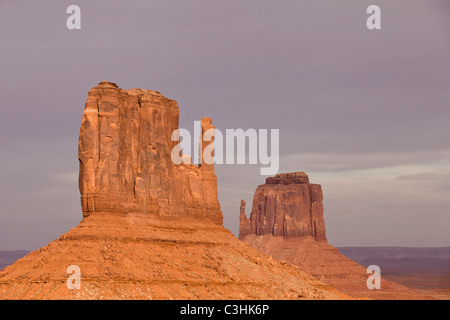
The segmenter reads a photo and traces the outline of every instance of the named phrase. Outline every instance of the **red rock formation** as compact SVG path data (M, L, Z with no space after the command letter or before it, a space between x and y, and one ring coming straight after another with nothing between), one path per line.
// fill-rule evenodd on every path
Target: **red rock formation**
M246 235L251 234L252 230L251 226L251 222L246 216L245 212L245 208L246 204L244 200L241 200L240 213L240 220L239 235Z
M179 111L177 102L167 98L156 91L138 89L126 90L120 89L116 84L103 81L89 92L82 120L79 142L80 186L82 209L85 217L94 212L138 212L167 216L190 217L212 220L222 225L222 215L217 195L217 182L213 166L175 165L171 160L172 149L178 142L171 140L172 132L178 128ZM211 119L205 117L202 121L203 130L214 128L211 124Z
M316 184L310 184L308 177L304 172L279 174L274 177L270 177L266 179L266 184L258 186L254 196L251 216L249 221L245 215L245 201L243 209L241 202L240 232L238 237L242 238L249 234L263 235L270 234L274 236L290 237L311 236L317 240L326 240L325 226L323 216L323 199L321 186Z
M348 297L288 264L281 263L265 255L236 238L222 226L222 216L217 198L217 188L213 165L176 165L171 162L171 150L176 142L171 141L171 134L178 126L178 108L176 102L166 98L157 92L139 89L123 90L111 82L102 82L90 91L83 116L79 139L80 187L83 218L80 224L43 248L31 253L0 272L0 299L336 299ZM77 265L81 272L81 289L67 288L67 267ZM202 123L203 131L213 128L210 118L203 118ZM201 149L208 147L209 141Z
M307 175L303 172L290 173L279 174L274 177L267 178L265 184L258 186L254 195L251 216L249 220L245 214L245 202L241 201L240 214L240 239L261 251L279 260L289 262L297 266L305 272L351 296L357 298L369 297L375 299L428 299L432 298L429 294L419 292L410 288L382 279L381 290L368 290L366 283L369 276L366 272L366 268L340 254L339 250L328 244L325 235L325 225L323 217L322 193L320 185L310 183Z

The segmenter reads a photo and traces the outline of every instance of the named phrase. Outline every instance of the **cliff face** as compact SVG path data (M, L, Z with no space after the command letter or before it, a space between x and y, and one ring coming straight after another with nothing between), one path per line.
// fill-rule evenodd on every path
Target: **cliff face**
M245 215L245 203L241 203L240 222L240 229L239 238L241 239L249 234L262 235L270 234L274 236L281 236L286 238L293 237L311 236L317 240L322 240L326 241L326 236L325 225L323 217L323 198L321 186L317 184L310 184L308 176L303 172L279 174L274 177L267 178L265 184L258 186L254 195L251 215L249 220Z
M87 216L94 212L139 212L163 216L190 217L211 220L222 225L222 216L217 194L217 183L213 165L205 165L198 167L194 165L175 165L171 159L172 148L179 142L171 140L172 133L178 128L179 114L177 102L167 98L156 91L137 89L123 90L113 83L104 81L89 91L81 125L79 143L79 183L83 214ZM213 128L210 118L204 118L202 122L203 130Z
M0 272L0 299L330 299L349 298L333 288L300 271L297 267L276 261L234 237L222 224L222 216L217 198L217 188L213 165L174 165L170 153L177 142L171 141L171 134L178 126L178 108L176 102L166 98L157 92L139 89L123 90L111 82L102 82L89 92L82 120L79 143L80 178L79 182L83 215L82 222L45 247L32 252ZM80 271L80 289L68 289L68 266L77 266ZM213 129L210 118L202 118L202 131Z

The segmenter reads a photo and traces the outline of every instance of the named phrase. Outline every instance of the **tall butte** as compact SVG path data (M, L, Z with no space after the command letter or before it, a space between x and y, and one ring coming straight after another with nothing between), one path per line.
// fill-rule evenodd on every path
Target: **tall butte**
M258 186L254 195L250 220L245 213L245 202L241 200L240 215L240 229L239 238L261 251L279 260L286 261L297 266L303 271L324 282L333 285L340 291L354 298L389 299L432 299L434 298L407 287L386 280L381 277L381 289L370 289L366 286L369 275L366 268L342 255L338 249L327 243L325 224L323 216L323 196L321 186L317 184L311 184L307 175L303 172L277 174L275 177L268 177L265 184Z
M325 284L300 271L298 267L277 261L237 239L222 226L222 215L217 195L217 183L213 165L174 164L170 155L177 142L171 140L172 133L178 128L179 112L177 102L167 98L155 91L137 89L123 90L112 82L102 82L89 92L82 120L79 143L80 187L83 218L80 224L43 248L31 253L0 272L0 299L330 299L349 298L332 287ZM210 118L202 118L202 131L213 129ZM80 289L69 286L78 274L80 281ZM73 268L81 272L71 275Z

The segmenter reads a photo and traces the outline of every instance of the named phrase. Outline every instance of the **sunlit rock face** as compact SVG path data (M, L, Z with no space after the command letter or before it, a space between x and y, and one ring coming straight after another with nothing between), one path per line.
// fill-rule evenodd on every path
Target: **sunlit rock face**
M222 225L222 217L217 192L217 182L213 165L198 166L190 164L175 165L171 158L172 149L179 142L171 140L172 133L178 128L179 111L177 102L165 97L157 91L138 89L123 90L113 83L104 81L89 91L83 115L79 140L79 183L83 214L87 216L95 212L138 212L166 216L189 217L211 220ZM202 130L214 129L209 118L202 118Z

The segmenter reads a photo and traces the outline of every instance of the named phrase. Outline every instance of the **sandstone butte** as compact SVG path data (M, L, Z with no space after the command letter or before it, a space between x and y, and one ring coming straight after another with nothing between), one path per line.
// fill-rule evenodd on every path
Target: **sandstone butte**
M39 250L32 252L0 272L0 299L348 299L347 295L301 271L298 267L275 260L233 236L222 224L222 216L217 193L217 182L213 165L175 165L171 160L171 150L179 142L171 141L171 133L178 128L179 112L177 102L167 98L156 91L138 89L122 90L114 83L103 81L89 92L82 119L79 140L79 184L83 217L80 224ZM81 272L81 289L68 289L66 283L68 278L67 267L77 265ZM210 118L202 118L202 130L213 128Z
M365 267L342 255L338 249L327 243L325 226L322 189L320 185L309 183L309 177L303 172L277 174L275 177L266 178L266 183L257 187L253 200L250 219L245 215L245 202L241 200L239 239L252 245L252 246L278 260L285 261L297 266L303 271L323 282L332 285L340 291L354 298L386 299L434 299L429 295L381 278L381 289L368 289L366 284L369 276Z

